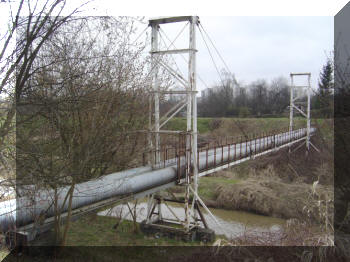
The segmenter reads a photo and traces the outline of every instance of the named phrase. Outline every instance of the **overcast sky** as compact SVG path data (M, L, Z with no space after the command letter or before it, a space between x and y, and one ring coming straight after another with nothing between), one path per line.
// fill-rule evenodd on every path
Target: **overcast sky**
M333 33L334 29L332 16L314 16L306 17L300 16L296 17L290 16L285 17L273 16L216 16L201 16L200 21L203 27L209 35L231 71L240 83L246 84L259 79L265 79L270 81L274 78L283 76L289 79L290 72L312 72L312 87L316 87L320 71L333 49ZM207 85L211 86L221 80L212 62L202 38L201 32L197 31L197 72ZM163 31L173 40L185 24L179 23L175 25L161 25ZM185 30L175 43L177 48L184 48L187 43L188 31ZM224 65L216 54L214 48L210 47L210 42L206 40L210 48L217 66L221 69ZM203 90L206 86L199 80L197 90ZM175 59L180 66L180 70L184 68L184 62L181 66L181 60Z
M165 16L174 15L199 14L201 23L212 39L226 62L231 72L235 74L237 80L241 83L246 84L259 79L265 79L270 81L274 78L283 76L289 79L290 72L312 72L312 86L316 89L320 71L333 49L334 35L334 15L346 4L348 0L283 0L248 0L242 1L220 0L213 1L193 0L179 0L165 4L165 1L157 0L151 2L139 0L130 0L116 7L113 0L104 0L108 5L96 4L96 9L106 15L145 15L147 19L161 15ZM197 32L197 72L207 85L211 86L220 81L219 77L212 63L199 32ZM172 40L183 26L183 25L175 25L163 28ZM180 37L176 44L176 48L181 48L181 44L187 43L186 39ZM206 86L198 79L197 90L203 90ZM220 68L225 68L216 55L215 60ZM178 58L179 65L184 60ZM184 69L184 63L179 67ZM189 35L185 30L184 34ZM212 53L216 52L211 48Z
M262 6L261 1L235 2L234 5L222 4L212 5L189 3L181 9L181 0L172 7L158 4L150 5L143 1L128 1L120 5L115 1L103 0L105 1L94 1L88 5L82 15L138 15L150 13L165 14L182 10L182 13L188 13L192 9L199 13L228 13L249 14L250 16L211 16L200 15L201 24L208 33L230 69L240 83L246 84L259 79L265 79L269 81L276 77L283 76L289 78L289 72L311 72L313 88L317 86L319 74L322 67L333 48L334 15L344 5L335 6L333 1L304 1L300 0L282 2L269 0ZM220 78L217 73L202 39L200 32L197 32L197 71L199 76L209 86L219 82ZM185 24L181 23L162 27L165 32L172 40ZM186 47L188 31L185 31L175 44L177 48ZM267 16L265 15L288 14L288 12L292 14L326 14L332 12L330 16ZM224 68L223 64L216 55L215 60L219 68ZM206 86L198 80L197 90L203 90ZM68 2L73 7L82 0L73 0ZM176 59L182 69L186 67L181 63L182 59ZM145 28L148 24L139 24L140 31ZM266 16L251 16L256 13ZM215 51L211 47L211 51L215 56ZM148 15L146 21L153 16Z

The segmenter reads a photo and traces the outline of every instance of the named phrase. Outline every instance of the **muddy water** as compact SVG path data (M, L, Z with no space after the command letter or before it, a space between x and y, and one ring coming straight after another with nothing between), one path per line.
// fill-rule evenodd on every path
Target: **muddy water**
M220 225L219 226L207 212L201 209L209 227L214 230L217 235L224 235L228 238L238 237L247 231L253 231L259 234L263 234L266 232L274 232L279 230L285 225L285 220L277 218L262 216L240 211L233 211L210 208L211 211ZM121 217L128 220L132 220L129 210L126 204L122 205L119 205L107 210L99 212L98 215L105 216L112 216ZM137 222L141 222L146 218L147 208L147 202L139 202L136 209L137 211ZM167 203L178 218L184 220L184 210L181 204L173 203ZM166 205L162 204L161 208L163 217L165 218L176 219L172 213L169 210ZM129 207L133 208L133 203L129 203Z

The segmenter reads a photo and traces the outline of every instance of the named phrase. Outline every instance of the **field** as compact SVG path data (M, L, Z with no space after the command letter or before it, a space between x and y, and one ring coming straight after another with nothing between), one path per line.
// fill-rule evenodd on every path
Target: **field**
M243 135L243 132L249 134L261 132L270 132L289 128L289 118L197 118L197 124L199 135L214 135L224 129L226 133L222 136L236 136ZM333 128L332 120L328 119L312 119L311 125L315 127L321 127L323 132L326 132L328 136L332 134ZM173 118L165 125L164 129L173 130L186 130L186 118ZM299 117L294 117L294 128L306 127L306 122L305 118ZM330 140L333 137L329 137Z

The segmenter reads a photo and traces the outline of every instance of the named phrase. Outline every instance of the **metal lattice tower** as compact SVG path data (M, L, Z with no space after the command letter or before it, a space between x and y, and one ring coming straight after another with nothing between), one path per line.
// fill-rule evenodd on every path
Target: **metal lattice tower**
M153 74L152 85L154 104L154 123L152 123L152 98L150 98L150 107L148 144L150 148L153 148L152 143L152 134L155 134L155 164L159 163L160 159L160 133L170 133L173 131L161 130L161 127L186 106L187 110L186 117L187 122L186 135L186 155L187 163L186 174L184 183L185 187L185 226L186 230L190 230L190 219L194 216L194 224L197 224L196 218L197 218L196 210L193 205L189 207L190 190L194 192L192 204L196 202L198 194L198 172L197 161L198 157L197 142L197 124L196 69L196 28L200 19L196 16L181 16L179 17L168 17L153 19L149 20L149 25L152 29L151 46L151 57ZM160 25L170 23L178 23L180 22L188 22L189 26L189 42L188 49L172 49L160 50L159 45L159 35ZM185 95L185 101L181 101L174 107L174 111L172 115L164 118L163 122L160 123L159 99L161 94L176 94ZM189 55L188 64L188 77L184 77L169 65L162 61L161 56L169 54L187 54ZM172 75L184 88L184 90L170 91L161 91L159 87L159 78L158 74L160 66ZM158 207L159 218L161 219L160 203ZM151 201L153 201L153 196L150 197ZM149 208L152 206L149 203ZM193 184L193 190L191 187Z
M306 127L307 133L305 141L306 147L306 155L308 155L310 149L310 145L314 147L316 151L320 151L310 142L311 128L311 73L290 73L291 82L290 87L290 117L289 132L293 132L293 123L294 123L293 119L294 115L293 113L294 109L299 113L306 118ZM307 85L294 85L294 77L307 77ZM306 102L305 99L305 91L306 93ZM289 147L289 153L291 150Z

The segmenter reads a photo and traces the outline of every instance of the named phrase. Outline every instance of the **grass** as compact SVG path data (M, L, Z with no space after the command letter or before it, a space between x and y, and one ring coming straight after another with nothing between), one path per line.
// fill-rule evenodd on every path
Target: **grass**
M199 181L198 192L199 195L204 201L209 200L216 200L217 194L217 187L220 186L226 185L227 186L235 184L239 182L239 180L237 179L232 178L228 178L220 176L221 172L219 172L218 175L214 176L206 176L200 177ZM171 190L177 198L183 200L185 195L183 187L179 190L180 187L173 187Z
M204 246L201 242L185 242L163 237L155 238L151 236L145 236L141 231L134 232L133 222L125 220L120 223L117 229L112 229L116 222L116 218L100 216L96 214L91 214L80 218L72 223L69 229L67 239L67 248L62 250L58 254L56 261L141 261L145 262L152 261L166 261L171 256L178 255L180 251L183 255L190 254L194 251L190 248L185 249L184 247ZM44 234L32 244L32 250L35 257L28 257L24 254L14 261L37 261L47 261L45 255L44 246L50 243L49 239L53 234ZM0 251L0 261L6 257L8 252L5 248ZM175 248L167 248L169 246L173 247ZM154 248L155 246L160 248Z
M185 247L205 246L200 242L186 242L163 237L155 238L151 236L146 236L139 230L135 233L132 221L125 220L121 222L117 229L112 229L116 222L116 218L101 216L95 214L91 214L80 218L72 223L69 229L67 239L67 246L72 248L63 249L56 261L141 261L145 262L152 261L167 261L169 257L178 256L179 254L186 255L190 255L194 249ZM32 245L37 246L41 249L48 244L48 235L43 236L35 241ZM0 249L0 261L6 257L9 252L5 249ZM35 256L36 261L47 261L40 254ZM28 261L25 255L22 255L18 261ZM128 248L121 248L124 246L128 246ZM217 238L224 236L217 236ZM154 248L155 246L160 248Z
M199 134L204 134L212 131L210 127L211 123L213 119L220 119L224 123L229 123L233 124L238 122L242 125L246 132L255 132L259 129L259 132L268 132L274 129L278 129L289 126L289 118L205 118L199 117L197 120L197 126ZM186 118L180 117L176 117L178 118L173 118L166 124L165 129L172 130L181 130L186 131ZM296 126L306 125L306 120L303 118L295 118L295 122ZM230 133L226 135L231 135Z
M186 123L186 118L172 118L166 125L164 129L171 130L180 130L185 131L187 122ZM210 130L209 127L212 118L198 118L197 121L197 128L200 134L201 133L206 133Z
M8 250L4 248L0 248L0 261L4 260L5 258L9 253L9 251Z
M159 238L149 237L145 235L139 230L135 233L133 230L133 222L125 220L119 225L117 229L113 229L113 227L116 223L116 218L93 215L83 217L72 223L68 235L67 244L70 246L123 246L127 245L136 246L187 246L200 245L200 242L185 242L167 238Z
M216 191L217 186L222 185L230 185L235 184L240 180L235 179L220 177L201 177L199 180L199 185L198 190L199 196L200 196L207 200L215 200L217 195L217 189Z
M198 129L201 133L205 133L210 130L209 125L213 119L220 119L224 121L238 121L244 123L257 123L261 127L262 131L266 131L275 128L281 128L281 124L286 125L284 126L289 126L289 118L285 117L267 118L236 118L238 117L230 118L208 118L198 117L197 120ZM182 117L175 117L170 120L166 125L165 129L178 130L186 130L186 118ZM295 124L298 125L306 124L306 119L302 117L294 117ZM322 125L328 119L312 119L312 121L316 121L318 124Z

